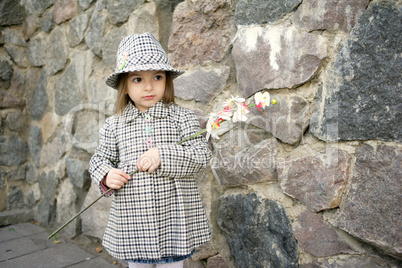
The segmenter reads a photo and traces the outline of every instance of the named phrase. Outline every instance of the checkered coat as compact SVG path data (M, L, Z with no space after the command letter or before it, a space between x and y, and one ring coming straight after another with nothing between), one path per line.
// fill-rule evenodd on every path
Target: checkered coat
M195 179L197 173L209 163L211 154L204 137L200 135L179 145L178 142L200 131L200 125L194 113L176 105L165 106L161 101L143 113L132 104L127 105L122 116L114 115L108 118L100 132L100 143L90 162L90 173L93 180L100 186L101 181L111 168L119 168L129 174L135 170L137 160L148 148L145 140L152 138L154 147L158 147L161 161L161 166L151 174L144 172L138 172L120 190L115 190L107 226L104 234L103 245L113 257L125 260L157 260L167 257L188 255L198 246L209 241L211 236L206 216L200 198ZM151 126L152 132L148 133L144 129Z

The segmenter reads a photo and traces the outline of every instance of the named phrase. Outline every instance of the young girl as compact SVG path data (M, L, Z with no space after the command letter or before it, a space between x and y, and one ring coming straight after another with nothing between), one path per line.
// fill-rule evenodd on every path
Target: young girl
M165 52L155 37L151 33L129 35L121 41L118 50L116 71L106 78L106 84L118 90L115 114L107 119L100 132L99 145L90 162L90 174L95 183L99 185L102 192L113 189L114 195L108 222L104 235L103 244L112 256L129 262L129 267L166 267L183 267L183 260L191 256L196 248L210 240L211 235L195 181L194 175L204 168L209 162L211 155L203 135L190 139L180 144L176 144L201 130L200 125L194 113L174 104L174 95L173 80L183 72L173 68ZM140 171L129 177L131 173L136 170Z

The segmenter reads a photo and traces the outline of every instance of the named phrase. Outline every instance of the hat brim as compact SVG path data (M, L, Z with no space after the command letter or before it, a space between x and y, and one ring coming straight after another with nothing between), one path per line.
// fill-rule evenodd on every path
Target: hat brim
M131 68L124 68L120 71L115 72L107 77L104 82L109 86L117 90L118 89L119 79L119 75L125 73L140 71L153 71L155 70L168 71L172 73L172 78L174 79L184 73L184 71L176 69L169 65L165 64L158 63L156 64L147 64L136 66L131 66Z

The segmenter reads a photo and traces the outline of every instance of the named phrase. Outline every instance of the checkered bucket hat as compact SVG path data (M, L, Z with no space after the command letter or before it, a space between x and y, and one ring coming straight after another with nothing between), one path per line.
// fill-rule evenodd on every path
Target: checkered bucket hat
M150 33L145 33L143 34L135 34L127 36L120 43L118 50L115 72L107 77L105 81L107 85L115 89L117 89L119 81L119 75L123 73L138 71L159 70L168 71L172 73L173 79L185 72L172 67L171 62L170 62L166 53L163 49L158 40Z

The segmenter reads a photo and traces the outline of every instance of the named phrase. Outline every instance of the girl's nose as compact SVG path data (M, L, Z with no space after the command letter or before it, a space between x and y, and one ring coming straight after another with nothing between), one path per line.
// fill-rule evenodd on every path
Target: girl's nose
M152 82L153 81L146 81L145 86L145 90L149 91L153 89Z

